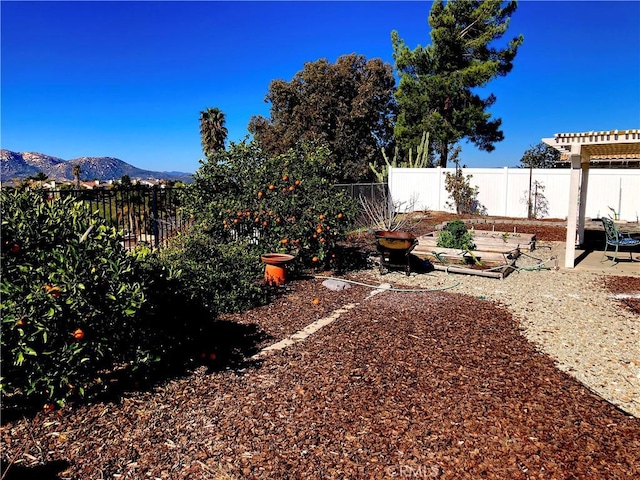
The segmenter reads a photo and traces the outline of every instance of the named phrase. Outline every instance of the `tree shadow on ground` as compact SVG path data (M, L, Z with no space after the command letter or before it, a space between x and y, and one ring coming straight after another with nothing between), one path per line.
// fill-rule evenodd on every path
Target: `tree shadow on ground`
M70 463L64 460L55 460L41 465L33 466L16 465L16 464L11 465L7 462L3 460L1 465L2 479L5 480L61 480L59 474L70 467Z

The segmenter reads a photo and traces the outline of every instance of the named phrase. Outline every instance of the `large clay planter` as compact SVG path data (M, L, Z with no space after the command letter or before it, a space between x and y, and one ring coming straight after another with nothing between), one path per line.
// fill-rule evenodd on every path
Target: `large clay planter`
M269 284L279 286L287 282L286 265L294 260L294 256L286 254L272 253L261 255L261 260L266 264L265 271L265 281Z

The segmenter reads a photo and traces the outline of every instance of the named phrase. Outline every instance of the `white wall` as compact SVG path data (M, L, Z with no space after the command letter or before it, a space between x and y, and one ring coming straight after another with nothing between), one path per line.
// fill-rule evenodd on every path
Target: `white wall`
M598 169L589 169L586 212L586 217L613 216L609 206L620 212L621 220L636 221L640 213L640 169ZM522 168L508 168L463 168L463 175L472 175L470 184L479 188L478 199L490 216L527 217L527 202L530 170ZM409 168L389 168L389 189L394 202L401 202L405 210L412 204L415 210L454 211L445 204L450 201L449 195L445 188L445 173L455 173L455 168L438 168L425 169ZM548 213L545 218L556 218L565 219L568 213L570 169L532 169L532 179L545 187L542 192L548 203Z

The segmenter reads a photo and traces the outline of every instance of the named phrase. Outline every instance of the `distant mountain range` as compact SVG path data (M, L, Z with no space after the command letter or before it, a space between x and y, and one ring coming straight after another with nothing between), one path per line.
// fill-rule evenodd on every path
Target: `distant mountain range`
M23 179L37 174L42 171L50 180L61 181L71 181L75 180L73 173L73 165L79 165L81 169L80 180L97 180L104 181L121 179L122 175L127 175L133 180L179 180L187 183L192 181L192 174L181 172L161 172L139 169L119 159L110 157L83 157L67 160L39 153L29 152L14 152L4 149L0 151L0 177L4 183L17 179Z

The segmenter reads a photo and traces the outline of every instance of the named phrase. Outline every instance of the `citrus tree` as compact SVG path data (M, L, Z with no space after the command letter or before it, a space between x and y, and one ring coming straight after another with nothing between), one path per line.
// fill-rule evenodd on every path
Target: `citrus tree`
M136 278L135 259L122 248L118 232L92 215L82 203L70 198L52 200L39 191L4 191L0 192L2 240L0 291L0 311L2 318L1 361L2 374L0 389L3 395L62 403L70 396L84 393L85 388L99 377L98 372L117 363L139 361L144 354L135 339L142 337L137 315L145 301L143 288Z
M356 203L347 194L331 187L336 176L334 168L327 159L331 153L325 148L312 146L301 147L273 157L267 156L253 141L232 145L228 152L222 152L203 164L196 174L191 197L195 216L201 219L200 228L223 243L244 242L256 246L260 253L276 252L290 253L296 256L298 266L313 267L331 266L338 243L352 227L356 212Z

